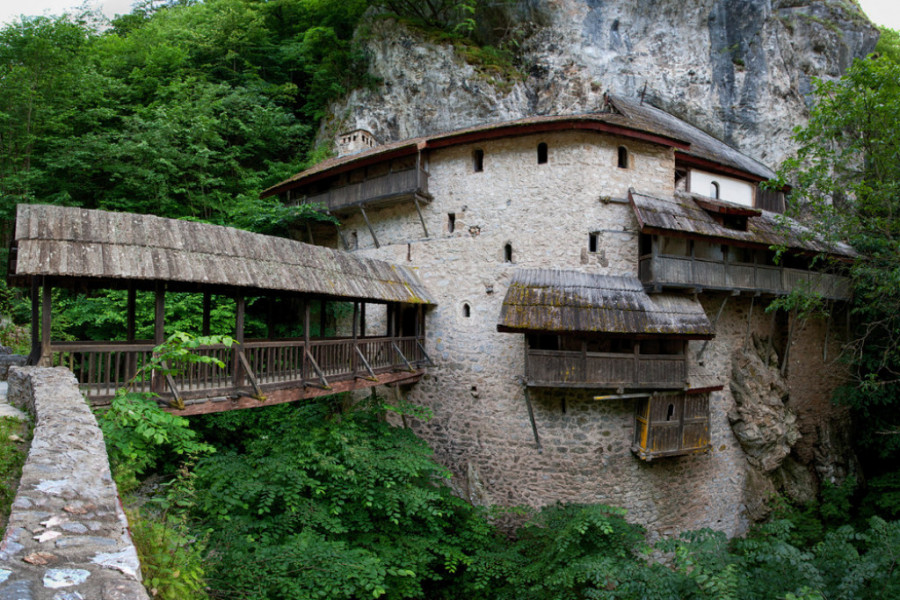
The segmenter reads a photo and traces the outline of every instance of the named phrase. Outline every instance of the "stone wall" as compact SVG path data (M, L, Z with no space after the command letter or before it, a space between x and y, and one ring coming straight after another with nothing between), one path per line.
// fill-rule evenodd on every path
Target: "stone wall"
M141 582L139 562L111 474L102 434L94 417L79 391L74 374L63 368L13 367L9 373L9 398L11 402L27 409L35 418L34 435L0 551L0 600L140 600L149 598Z
M716 325L717 335L700 354L703 342L689 343L689 372L691 383L724 385L710 396L712 449L710 453L645 462L631 454L634 406L631 401L595 402L593 391L533 391L531 395L542 450L535 443L524 398L524 335L497 332L496 324L511 275L518 268L559 268L603 274L637 275L638 249L637 221L625 200L629 186L651 193L672 194L674 157L667 149L601 134L568 132L503 139L439 150L427 157L433 201L421 208L430 236L426 239L413 206L367 211L382 247L377 250L360 216L345 219L345 229L358 232L359 253L412 266L439 302L426 316L427 351L436 363L418 384L407 389L411 401L431 407L434 419L414 426L456 476L458 485L474 502L539 506L557 501L605 503L627 507L631 518L662 534L710 526L733 535L745 531L751 519L764 514L764 503L776 488L782 461L797 461L800 473L811 471L803 461L818 450L766 458L772 472L754 471L728 417L737 405L729 387L734 356L744 351L753 340L773 338L774 353L782 356L788 318L782 311L775 320L763 311L769 301L718 293L699 296L711 321L727 302ZM820 360L825 324L811 323L796 333L787 376L788 404L779 414L795 414L803 444L821 427L820 409L827 404L836 378L819 376L826 367ZM632 156L631 169L616 168L617 146L626 145ZM549 144L549 163L537 165L536 147L541 141ZM473 171L472 151L484 149L484 172ZM372 312L367 315L370 333L383 329ZM589 235L599 233L597 252L589 252ZM513 248L512 262L505 261L503 248L508 242ZM456 215L454 232L448 231L448 213Z

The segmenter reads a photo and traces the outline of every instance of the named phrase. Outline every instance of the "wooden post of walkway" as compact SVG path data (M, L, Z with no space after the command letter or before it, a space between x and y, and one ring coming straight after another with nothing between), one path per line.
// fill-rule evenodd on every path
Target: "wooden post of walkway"
M37 276L31 278L31 309L32 313L31 318L31 349L28 360L28 365L36 365L40 359L41 355L40 316L40 283Z
M304 350L302 363L301 378L304 382L307 380L308 367L307 366L308 362L307 357L310 352L310 303L308 298L304 297L303 303L304 319L303 329L304 331Z
M353 304L352 325L352 331L353 349L351 353L351 366L354 378L358 372L358 330L359 302L354 300Z
M245 299L242 293L238 293L235 298L236 304L236 313L235 336L237 344L233 351L233 362L234 386L238 387L244 384L244 374L242 365L239 359L239 354L243 352L244 336L245 306Z
M160 346L165 340L164 322L165 312L165 284L161 282L157 282L155 292L155 307L154 330L154 346ZM151 391L158 394L164 392L165 382L165 378L155 369L152 374L151 381Z
M210 336L211 326L210 322L211 308L211 293L206 290L203 294L203 305L202 309L203 311L201 335L206 336Z
M136 312L136 290L133 284L129 283L127 291L126 320L126 341L132 344L135 340L136 322L135 314ZM125 380L129 381L135 376L137 369L137 353L133 351L126 352L125 371Z
M52 302L50 281L46 276L43 279L42 304L41 325L41 348L39 366L51 366L52 355L51 340L51 312Z

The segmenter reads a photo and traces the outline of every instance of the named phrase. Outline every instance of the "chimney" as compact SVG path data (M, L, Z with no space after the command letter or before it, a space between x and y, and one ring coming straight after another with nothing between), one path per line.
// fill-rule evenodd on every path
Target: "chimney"
M355 130L337 135L337 140L338 156L340 157L364 151L379 145L377 141L371 132L363 129L355 129Z

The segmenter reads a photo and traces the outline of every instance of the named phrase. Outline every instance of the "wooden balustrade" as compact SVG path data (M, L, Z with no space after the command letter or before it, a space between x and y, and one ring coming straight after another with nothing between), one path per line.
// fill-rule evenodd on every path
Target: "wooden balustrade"
M674 355L658 355L630 353L585 352L529 349L527 353L526 378L528 385L534 387L560 387L646 389L679 389L684 387L687 375L686 356L682 354Z
M302 339L278 340L247 340L244 344L227 347L223 345L203 346L192 351L196 354L211 357L223 363L222 368L207 362L188 362L168 366L175 371L170 384L148 372L154 346L151 342L52 342L52 365L69 367L79 380L83 392L91 403L99 405L108 403L118 388L128 385L135 391L156 393L163 397L171 397L176 390L181 398L207 398L233 395L239 390L243 393L254 383L263 389L322 384L322 376L328 382L372 377L376 374L422 366L428 360L423 349L424 337L384 337L376 338L310 339L308 351ZM242 353L252 373L252 383L239 368L240 385L235 385L235 357L238 352ZM314 362L321 374L313 367Z
M662 287L687 287L703 289L750 291L778 295L787 294L796 289L810 290L828 299L845 300L850 298L849 278L837 275L763 264L725 262L706 258L663 255L648 256L640 258L639 275L644 285Z
M322 203L330 212L335 213L359 205L382 205L418 196L425 199L429 198L428 189L428 173L423 170L414 168L394 172L339 187L332 188L320 194L306 196L304 202L309 203Z

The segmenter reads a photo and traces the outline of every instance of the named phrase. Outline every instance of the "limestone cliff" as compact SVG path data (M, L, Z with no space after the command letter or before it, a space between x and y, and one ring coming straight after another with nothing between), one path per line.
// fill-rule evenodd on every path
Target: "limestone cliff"
M329 136L336 130L362 127L371 130L382 142L536 114L578 113L596 109L605 90L632 97L640 96L693 123L773 167L789 153L791 130L806 118L813 77L837 78L854 59L872 51L879 35L851 0L520 0L508 8L510 20L535 24L521 46L524 80L498 86L463 61L450 45L435 45L391 21L375 22L365 44L371 59L370 71L384 83L375 89L356 90L334 106L334 117L322 131Z

